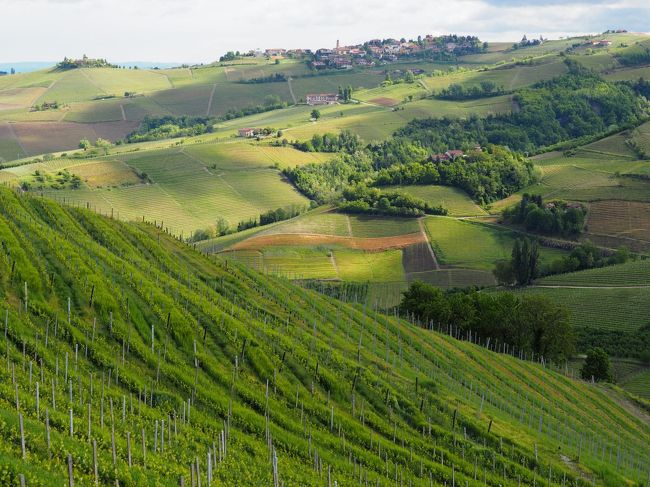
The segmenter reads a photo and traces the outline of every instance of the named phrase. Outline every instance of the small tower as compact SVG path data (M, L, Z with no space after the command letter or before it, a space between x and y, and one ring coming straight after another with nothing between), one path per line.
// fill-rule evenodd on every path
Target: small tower
M336 45L336 46L337 51L340 47L340 42L337 38Z

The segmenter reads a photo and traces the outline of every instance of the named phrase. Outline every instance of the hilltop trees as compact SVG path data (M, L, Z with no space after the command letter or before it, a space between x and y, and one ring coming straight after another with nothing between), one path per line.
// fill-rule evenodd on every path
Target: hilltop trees
M612 382L613 378L611 370L611 365L609 357L605 350L599 347L596 347L589 350L584 363L580 371L581 376L584 380L600 382L601 381Z
M574 237L583 232L587 210L582 204L571 204L560 201L543 202L541 195L531 195L525 192L519 204L504 210L503 217L506 222L523 225L528 231L550 235L558 235L566 237Z

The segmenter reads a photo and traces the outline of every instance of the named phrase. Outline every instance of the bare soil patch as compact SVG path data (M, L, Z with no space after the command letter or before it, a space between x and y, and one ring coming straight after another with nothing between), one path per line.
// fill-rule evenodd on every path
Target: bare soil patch
M369 100L372 103L377 104L382 106L391 107L396 105L399 103L395 100L390 98L382 97L378 97L380 98L376 98Z
M317 234L284 234L256 236L233 245L229 250L247 250L262 249L269 246L286 246L297 245L302 246L325 245L338 245L354 249L375 252L391 249L398 249L403 248L426 241L421 233L414 233L399 236L376 238L362 238Z

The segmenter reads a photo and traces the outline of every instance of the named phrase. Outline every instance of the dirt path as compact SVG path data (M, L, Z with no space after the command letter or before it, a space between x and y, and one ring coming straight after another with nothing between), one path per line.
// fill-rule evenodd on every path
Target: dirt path
M420 231L430 253L433 260L435 266L435 270L440 270L440 266L438 262L424 227L423 220L420 218L418 221L420 229Z
M292 79L290 76L287 80L288 85L291 97L292 97L294 105L295 104L297 104L297 99L293 91L292 84L291 85Z
M122 120L124 121L128 120L127 119L125 111L124 106L123 104L120 104L120 107L122 116Z
M351 237L353 237L353 233L352 229L351 222L349 215L346 215L346 222L348 231L348 235Z
M335 270L337 278L340 278L339 270L334 256L334 253L330 251L330 256L329 254L330 260Z
M216 82L213 86L209 99L206 114L206 116L210 116L211 109L212 107L213 99L217 86Z

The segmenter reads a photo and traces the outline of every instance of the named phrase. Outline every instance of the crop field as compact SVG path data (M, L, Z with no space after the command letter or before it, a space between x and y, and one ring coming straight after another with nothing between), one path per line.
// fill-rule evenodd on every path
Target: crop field
M434 205L441 205L449 210L450 216L470 216L487 215L486 211L475 203L465 192L455 187L431 185L409 185L407 186L401 186L387 187L387 189L400 191L422 199Z
M589 204L588 237L597 242L601 241L608 246L613 247L624 245L633 250L642 251L650 249L650 203L630 201L612 200L608 201L596 201Z
M446 217L426 217L424 223L428 236L440 264L491 271L498 260L510 258L515 234L509 230L490 225L478 224ZM542 247L539 252L543 262L564 255L559 251Z
M13 130L28 156L55 152L77 147L80 140L85 138L94 142L97 138L103 138L114 141L120 139L133 130L136 124L129 122L109 122L93 124L83 124L68 122L27 122L12 124Z
M641 66L639 67L621 68L608 72L603 75L604 78L610 81L635 81L641 78L647 79L650 78L650 66Z
M420 281L442 288L463 288L476 286L483 287L496 286L496 280L491 272L471 269L450 268L437 270L417 272L407 274L409 282Z
M541 364L523 361L375 312L372 306L349 305L291 284L285 279L260 274L231 261L202 256L150 225L122 223L5 190L0 193L0 232L24 282L13 282L8 259L0 258L0 300L7 317L7 339L0 335L10 367L0 367L3 458L2 485L20 485L19 476L26 476L26 485L65 485L70 467L77 485L190 484L190 463L197 465L202 484L235 485L243 480L256 486L273 484L272 457L278 484L323 485L325 475L339 485L354 485L367 477L370 485L394 483L395 473L411 486L471 484L477 471L487 485L624 485L643 484L647 474L650 427L621 402L616 389L577 381ZM21 310L18 298L27 281L30 305ZM578 471L557 453L580 459ZM311 467L318 452L318 470ZM55 217L59 226L47 225ZM607 462L610 453L619 459Z
M223 217L234 227L241 220L257 217L263 211L293 205L303 206L308 202L293 187L285 182L277 170L265 168L231 168L212 171L201 160L177 151L153 151L95 160L91 162L81 160L73 162L58 159L50 162L23 166L6 170L20 177L26 178L37 169L51 172L67 167L76 174L78 165L81 179L88 179L88 188L77 190L66 189L46 192L49 196L83 206L88 205L104 214L110 214L111 210L121 218L163 222L175 234L183 233L188 235L195 230L215 225L218 218ZM145 174L154 183L131 185L139 182L134 169L140 174Z
M77 103L72 105L69 111L66 112L64 119L65 121L81 123L92 123L103 122L120 121L124 119L122 109L122 104L128 103L121 99L116 100L110 99L109 100L93 102Z
M245 170L255 168L268 168L276 165L280 168L292 167L305 164L325 162L331 158L333 154L310 152L302 152L291 147L275 147L267 144L244 141L231 143L201 144L185 146L184 152L199 159L208 167L215 167L220 170Z
M650 368L646 368L645 370L636 374L622 382L621 384L624 389L638 396L647 400L650 400Z
M402 266L407 277L410 278L411 274L438 270L438 266L428 242L421 242L404 248L402 252Z
M601 286L607 287L618 286L650 286L650 259L630 261L623 264L592 269L570 273L545 277L537 282L541 285L590 286L588 287Z
M570 312L570 321L576 327L587 329L594 329L627 332L635 332L641 327L648 324L648 316L650 316L650 288L580 288L560 287L558 288L528 288L525 292L549 297L553 302L566 306Z
M8 161L26 156L25 152L18 141L14 136L12 129L8 123L0 123L0 162Z
M590 201L615 199L633 201L650 201L650 183L635 179L617 176L615 172L626 173L634 173L643 172L650 164L645 161L638 161L618 155L610 156L595 152L588 154L585 150L580 157L551 157L534 160L542 168L542 178L540 183L526 188L521 192L530 192L542 194L546 198L556 198L577 201ZM493 206L500 208L504 207L504 202L498 202ZM510 202L517 199L511 197Z
M25 108L30 108L35 100L39 98L45 90L45 88L39 87L33 87L29 88L12 88L0 90L0 110L7 110Z
M80 69L79 70L91 84L95 86L107 95L121 96L126 92L144 93L154 91L164 90L172 87L167 77L159 71L153 70L142 70L103 68Z

